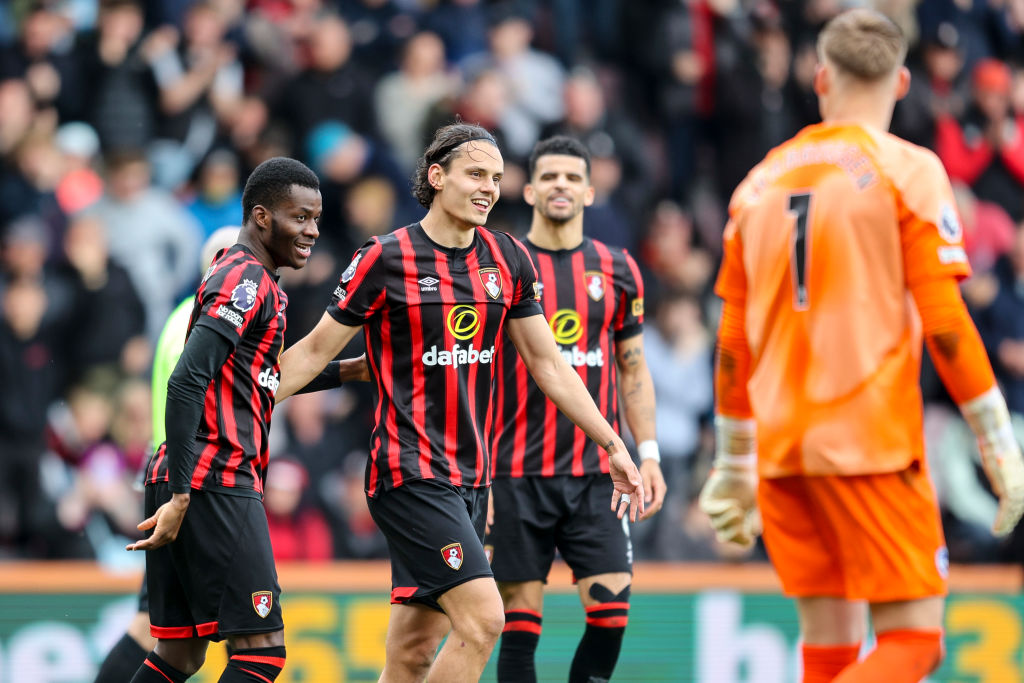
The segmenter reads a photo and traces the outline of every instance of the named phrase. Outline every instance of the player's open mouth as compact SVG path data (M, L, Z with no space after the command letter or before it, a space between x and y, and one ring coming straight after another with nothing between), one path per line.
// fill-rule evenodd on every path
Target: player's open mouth
M479 210L483 212L488 211L491 205L490 200L482 199L473 199L472 202L475 207Z
M306 258L310 257L313 244L303 245L305 244L296 244L296 250L302 258Z
M572 204L571 200L567 197L563 196L558 196L550 199L550 204L556 207L561 208L569 208Z

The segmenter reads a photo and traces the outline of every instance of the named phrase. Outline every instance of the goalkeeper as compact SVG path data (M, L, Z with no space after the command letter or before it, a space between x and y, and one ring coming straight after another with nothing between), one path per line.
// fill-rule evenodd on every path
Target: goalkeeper
M986 473L1000 502L992 532L1002 536L1013 530L1024 508L1024 467L1004 401L956 283L970 274L949 181L936 155L887 134L894 104L909 88L905 38L892 21L872 10L854 9L832 18L818 38L819 65L814 83L824 123L806 128L755 167L733 195L716 291L724 300L716 360L716 462L699 500L721 540L749 546L763 525L764 543L786 594L795 597L800 620L804 683L918 682L940 664L948 560L937 504L924 459L921 396L918 383L922 336L941 376L979 442ZM869 612L878 646L858 662Z

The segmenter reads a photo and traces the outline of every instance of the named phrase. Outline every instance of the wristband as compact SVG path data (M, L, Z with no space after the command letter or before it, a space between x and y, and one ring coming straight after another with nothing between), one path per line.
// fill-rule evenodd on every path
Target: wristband
M656 441L652 439L650 440L645 440L637 445L637 451L641 462L651 460L657 463L661 462L660 454L658 445Z

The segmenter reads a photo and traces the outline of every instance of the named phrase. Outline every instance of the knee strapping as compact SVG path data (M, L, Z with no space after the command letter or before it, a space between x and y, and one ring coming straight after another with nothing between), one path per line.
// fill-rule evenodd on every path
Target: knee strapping
M623 628L628 624L629 601L631 585L628 585L617 594L613 594L606 586L595 582L589 589L589 596L600 604L585 607L586 617L586 623L593 626L607 628Z

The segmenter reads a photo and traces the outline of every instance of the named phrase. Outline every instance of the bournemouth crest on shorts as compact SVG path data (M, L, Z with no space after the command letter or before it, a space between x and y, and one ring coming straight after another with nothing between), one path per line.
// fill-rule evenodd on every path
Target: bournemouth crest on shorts
M256 612L261 618L265 618L270 614L272 607L273 596L271 591L259 591L252 593L252 606Z
M442 558L449 567L454 570L459 570L463 562L463 552L461 544L457 542L447 545L441 549Z

